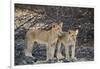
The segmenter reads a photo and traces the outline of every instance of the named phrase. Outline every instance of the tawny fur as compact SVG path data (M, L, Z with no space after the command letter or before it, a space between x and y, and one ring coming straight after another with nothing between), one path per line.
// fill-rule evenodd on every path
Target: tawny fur
M36 29L38 30L32 30L32 29L27 32L26 37L26 42L25 55L28 56L35 58L34 57L33 55L32 57L32 52L34 44L34 42L36 42L42 44L46 44L46 46L47 56L46 54L47 58L46 60L53 59L55 50L55 46L57 45L55 45L58 39L58 36L61 35L62 31L62 24L64 23L58 23L60 24L54 23L52 25L52 29L48 31L42 30Z
M61 48L61 44L63 44L64 48L65 46L65 58L68 60L72 59L76 59L75 54L75 48L77 35L78 34L78 30L75 31L71 30L67 31L69 32L63 32L62 36L59 36L58 41L57 51L56 55L58 59L63 59L64 57L64 56L62 56L60 49ZM69 52L69 48L71 45L71 56L70 58Z

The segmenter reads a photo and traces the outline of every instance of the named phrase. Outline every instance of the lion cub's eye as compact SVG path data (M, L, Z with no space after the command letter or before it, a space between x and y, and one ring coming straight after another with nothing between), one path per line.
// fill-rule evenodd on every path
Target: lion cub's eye
M59 27L58 30L60 29Z
M73 34L72 36L74 36Z
M57 26L54 25L51 27L55 28Z

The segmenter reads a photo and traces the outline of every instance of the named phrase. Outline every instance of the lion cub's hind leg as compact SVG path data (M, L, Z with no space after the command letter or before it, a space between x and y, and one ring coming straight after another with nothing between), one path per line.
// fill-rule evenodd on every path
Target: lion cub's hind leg
M36 58L32 56L32 53L34 42L30 41L27 41L27 47L25 49L25 56L32 57L34 59Z

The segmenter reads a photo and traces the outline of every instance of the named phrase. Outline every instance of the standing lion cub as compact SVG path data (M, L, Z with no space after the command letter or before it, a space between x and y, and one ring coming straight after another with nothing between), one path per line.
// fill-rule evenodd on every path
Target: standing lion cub
M78 32L78 30L72 31L74 30L70 30L67 32L63 32L63 35L61 36L59 36L58 41L57 51L56 55L58 59L60 59L64 58L61 53L60 48L61 48L61 44L63 44L64 47L65 45L65 58L68 60L72 59L70 60L76 60L75 53L75 52L76 39ZM70 58L69 49L71 46L71 56Z
M58 39L58 36L60 36L62 32L62 27L63 23L62 22L58 24L59 23L54 22L52 25L52 29L47 31L38 29L36 30L32 30L32 29L27 32L26 37L26 45L25 52L25 56L29 56L34 58L36 57L32 56L32 52L34 44L34 42L36 42L42 44L46 44L47 47L46 48L47 56L46 54L47 58L46 60L48 61L49 59L53 59L55 50L55 46L57 45L55 45Z

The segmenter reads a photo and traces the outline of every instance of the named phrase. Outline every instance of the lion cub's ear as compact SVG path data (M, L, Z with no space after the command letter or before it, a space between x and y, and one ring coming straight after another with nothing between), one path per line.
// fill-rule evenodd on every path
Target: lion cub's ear
M55 23L53 23L52 26L52 28L55 28L57 24Z
M71 30L68 30L68 33L71 34L72 33Z
M63 22L59 23L59 24L61 28L63 26Z
M76 36L78 34L79 30L77 28L76 32Z

